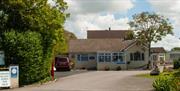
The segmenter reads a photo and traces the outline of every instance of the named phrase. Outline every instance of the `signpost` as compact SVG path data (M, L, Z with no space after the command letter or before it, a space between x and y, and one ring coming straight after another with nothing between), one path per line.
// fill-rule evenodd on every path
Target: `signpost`
M10 75L9 71L0 71L0 87L10 87Z
M19 66L10 66L9 69L10 69L10 73L11 77L10 76L11 80L11 88L14 88L19 87Z

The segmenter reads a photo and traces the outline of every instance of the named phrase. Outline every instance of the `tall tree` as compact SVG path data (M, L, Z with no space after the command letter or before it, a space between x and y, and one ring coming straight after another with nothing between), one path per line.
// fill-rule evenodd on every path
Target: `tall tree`
M4 32L11 31L12 29L18 31L18 32L33 31L39 32L42 36L44 49L44 54L48 54L45 52L52 50L53 52L53 46L55 46L57 42L63 42L64 40L63 34L64 28L63 26L66 19L66 18L70 16L64 12L67 8L68 7L66 2L63 1L65 0L1 0L0 5L0 18L2 17L0 24L4 26L1 26L0 29L1 35ZM2 36L1 36L2 38L4 37Z
M7 47L3 43L6 37L9 31L11 35L11 32L15 31L15 34L26 34L26 32L31 33L32 31L35 35L37 32L37 35L41 37L40 40L41 40L40 45L43 46L42 49L43 56L42 63L43 64L38 66L44 66L43 70L46 76L46 77L50 75L50 69L53 57L53 54L57 51L55 47L57 47L56 45L57 43L61 43L63 45L57 46L59 47L63 46L64 41L65 41L63 34L64 28L64 24L67 17L70 15L64 12L67 8L67 3L63 0L0 0L0 47L4 49L6 49L2 47ZM7 52L5 53L12 54L11 52ZM21 76L25 75L22 72ZM43 74L38 74L41 75Z
M129 22L129 24L132 30L134 30L135 37L140 44L147 44L149 49L149 56L150 58L151 52L150 54L151 48L151 44L152 42L156 42L160 41L163 37L164 36L166 36L168 34L173 34L172 29L173 31L173 28L168 18L166 18L163 16L159 15L155 13L145 12L144 12L137 14L133 15L133 17L132 21ZM150 59L149 58L149 63L150 63Z

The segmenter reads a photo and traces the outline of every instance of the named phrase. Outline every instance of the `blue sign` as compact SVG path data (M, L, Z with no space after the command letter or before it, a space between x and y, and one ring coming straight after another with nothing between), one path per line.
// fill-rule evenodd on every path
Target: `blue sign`
M12 66L10 67L11 73L11 78L17 78L18 74L18 66Z

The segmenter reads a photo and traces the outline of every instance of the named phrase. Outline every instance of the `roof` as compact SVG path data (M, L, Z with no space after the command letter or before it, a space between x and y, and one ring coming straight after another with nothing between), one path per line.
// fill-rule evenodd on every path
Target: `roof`
M166 53L165 49L162 47L152 47L151 49L151 53Z
M87 39L95 39L99 38L97 39L102 38L100 39L107 38L117 38L124 39L127 35L127 33L131 30L88 30L87 33Z
M125 40L127 41L120 39L79 39L75 40L70 40L69 43L69 52L92 52L105 51L112 52L121 51L126 48L130 46L130 45L134 43L134 40Z

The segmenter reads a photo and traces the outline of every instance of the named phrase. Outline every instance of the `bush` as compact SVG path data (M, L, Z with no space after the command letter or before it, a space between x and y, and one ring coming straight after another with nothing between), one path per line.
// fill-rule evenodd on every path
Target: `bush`
M176 69L180 68L180 59L176 59L173 61L174 69Z
M110 70L109 66L105 66L104 69L105 71L109 71Z
M175 77L171 74L172 75L168 76L163 75L158 78L153 82L153 86L155 89L155 91L180 91L180 86L179 82L180 84L180 79L177 79L177 77Z
M41 35L39 33L33 32L27 31L29 32L20 33L13 31L9 31L11 32L6 32L4 35L3 43L2 43L4 51L5 51L6 63L7 65L12 64L17 64L19 65L20 73L20 85L29 84L36 82L37 82L50 76L50 70L49 72L50 66L50 64L47 64L49 60L44 60L43 56L43 52L42 39Z
M116 69L117 71L121 70L121 67L119 65Z
M170 77L166 76L160 76L160 77L156 79L153 83L153 87L154 87L156 91L172 91L171 85L172 79L171 81Z

